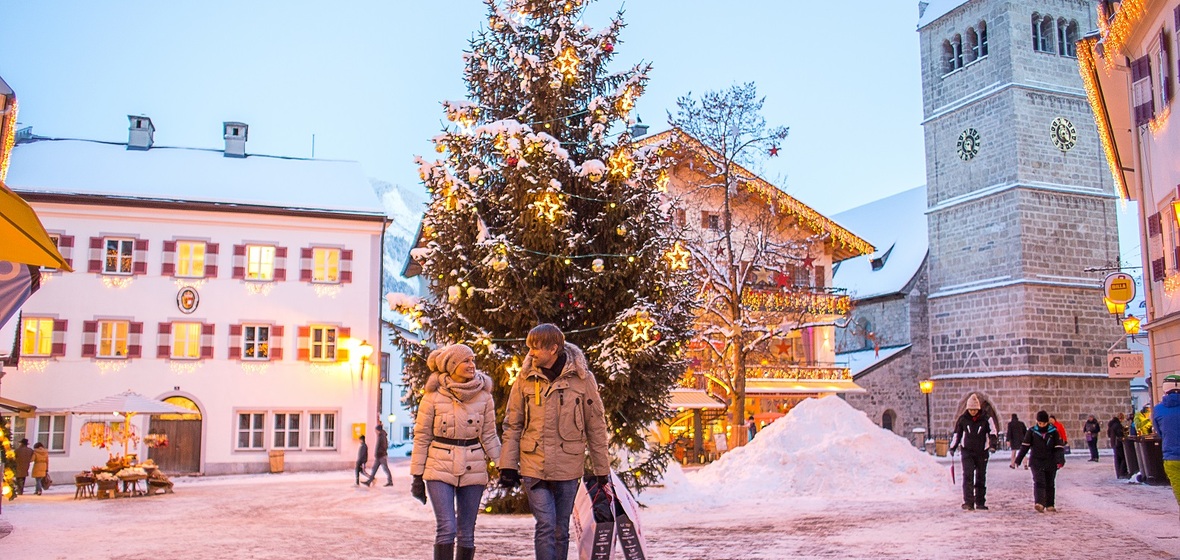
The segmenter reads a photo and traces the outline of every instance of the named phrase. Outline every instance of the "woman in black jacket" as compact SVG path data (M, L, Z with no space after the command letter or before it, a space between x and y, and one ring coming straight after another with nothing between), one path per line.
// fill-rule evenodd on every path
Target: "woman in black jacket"
M1034 481L1034 490L1035 508L1037 512L1056 512L1055 503L1055 479L1057 471L1065 465L1064 444L1055 427L1049 423L1049 414L1042 410L1036 414L1036 425L1027 431L1018 455L1010 464L1010 468L1015 469L1028 454Z

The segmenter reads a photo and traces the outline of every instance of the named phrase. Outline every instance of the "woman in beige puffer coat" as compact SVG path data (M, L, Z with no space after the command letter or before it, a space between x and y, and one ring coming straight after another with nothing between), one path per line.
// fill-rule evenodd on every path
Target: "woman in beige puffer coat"
M412 495L424 503L428 492L436 518L435 560L471 560L474 556L474 526L484 490L488 482L487 461L499 461L501 444L497 435L491 378L475 369L473 350L464 345L456 344L437 349L428 356L427 365L432 372L416 415L413 450L411 455Z

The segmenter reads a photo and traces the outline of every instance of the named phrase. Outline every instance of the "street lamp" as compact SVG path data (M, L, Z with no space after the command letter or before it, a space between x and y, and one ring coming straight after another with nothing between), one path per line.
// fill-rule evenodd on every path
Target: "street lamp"
M1130 335L1133 342L1135 339L1135 335L1139 333L1141 328L1139 319L1133 315L1127 315L1122 321L1122 325L1125 333Z
M373 352L373 346L368 343L366 339L357 345L357 349L361 360L361 379L364 379L364 371L369 359Z
M927 421L926 432L926 437L923 442L922 451L926 451L926 441L932 438L931 427L931 416L930 395L933 390L933 381L928 379L920 382L920 390L925 395L926 405L926 417Z

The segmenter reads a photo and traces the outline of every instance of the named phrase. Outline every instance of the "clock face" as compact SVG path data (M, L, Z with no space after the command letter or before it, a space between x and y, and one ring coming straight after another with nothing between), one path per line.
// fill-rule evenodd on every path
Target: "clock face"
M1050 130L1052 141L1057 148L1064 152L1068 151L1076 144L1077 136L1077 131L1073 124L1067 119L1063 117L1057 117L1052 121Z
M969 160L976 156L979 150L980 136L978 132L973 128L968 128L959 135L957 143L957 150L959 157L965 161Z

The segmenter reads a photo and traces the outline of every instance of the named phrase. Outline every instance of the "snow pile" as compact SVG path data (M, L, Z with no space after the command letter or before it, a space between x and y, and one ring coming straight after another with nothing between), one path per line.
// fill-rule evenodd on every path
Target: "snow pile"
M807 399L792 409L788 415L769 425L746 446L727 453L710 465L686 474L670 473L664 484L671 491L715 495L721 501L734 501L749 498L774 498L788 496L826 496L877 498L902 498L920 493L943 492L948 486L949 473L930 456L916 449L906 440L879 427L840 398L832 396L819 399Z

